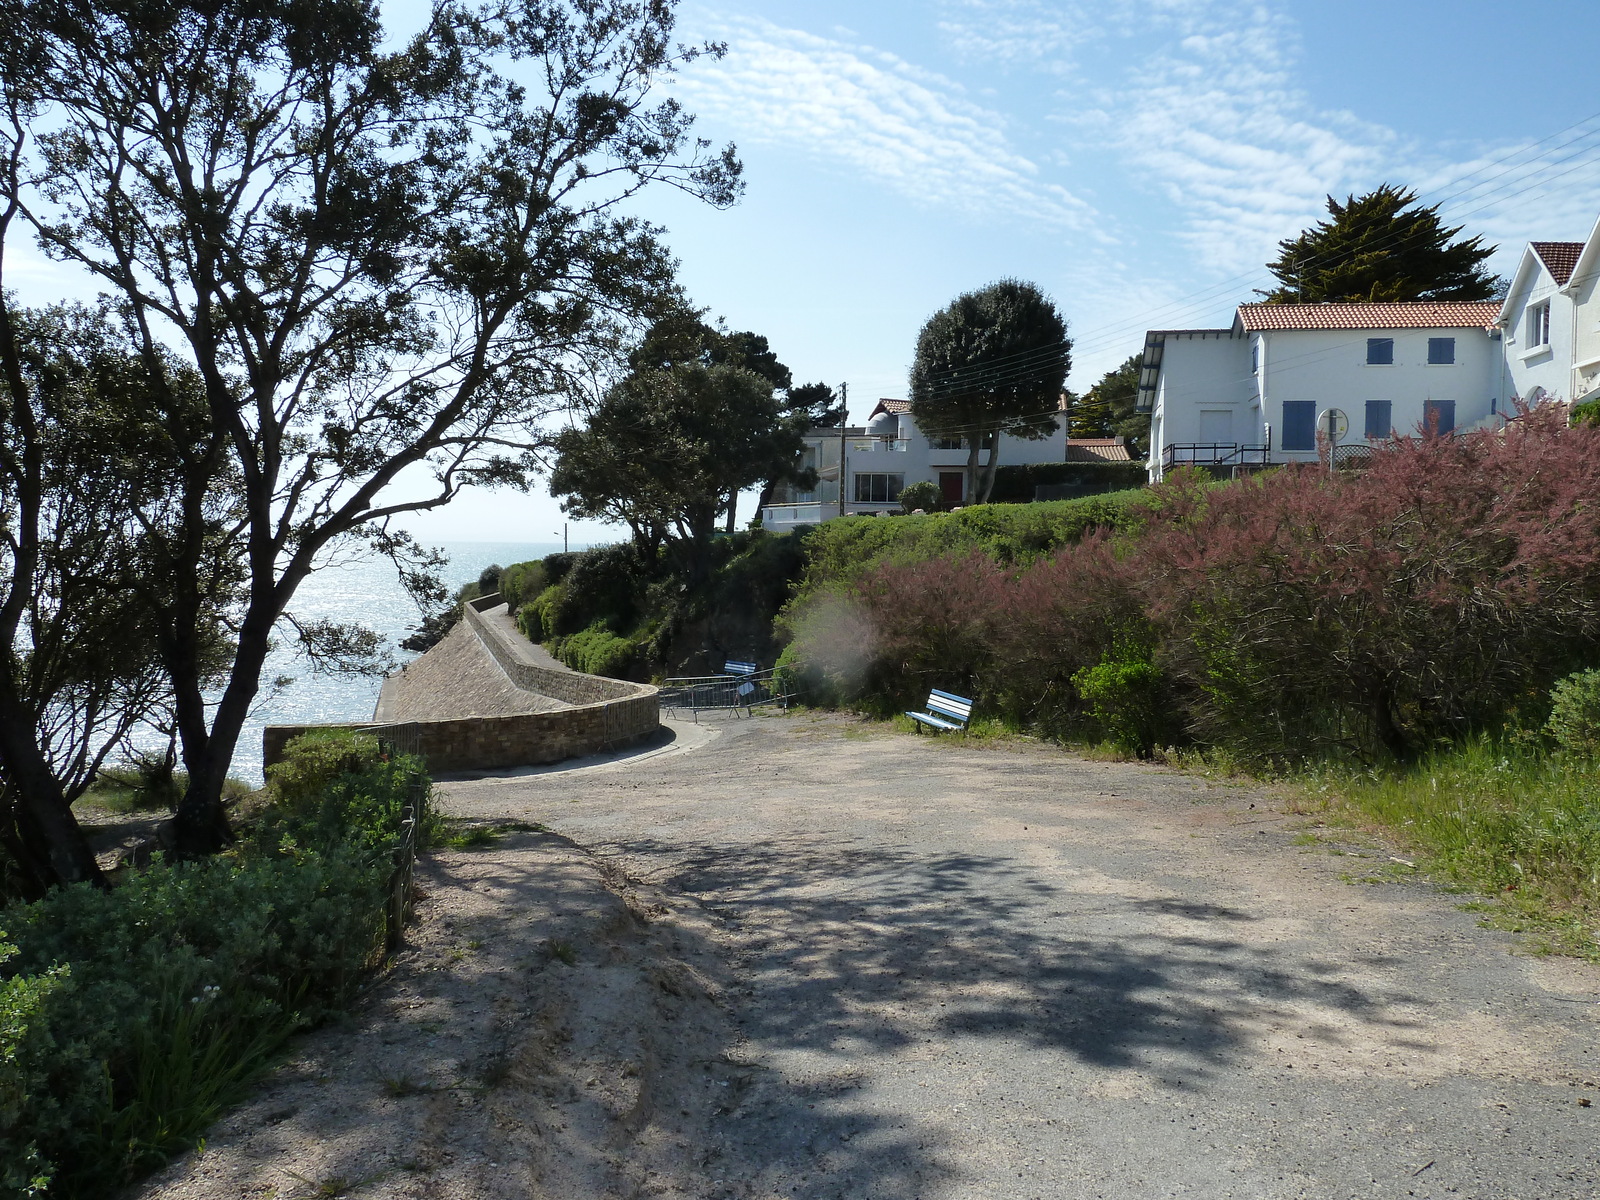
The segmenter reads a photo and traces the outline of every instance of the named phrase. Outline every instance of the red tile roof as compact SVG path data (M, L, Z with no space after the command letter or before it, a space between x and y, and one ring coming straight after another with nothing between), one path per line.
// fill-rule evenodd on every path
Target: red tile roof
M1569 281L1584 247L1584 242L1530 242L1531 247L1543 262L1558 285L1564 285Z
M881 399L871 415L875 415L879 412L884 412L895 415L911 412L911 401L902 399Z
M1069 439L1066 444L1066 462L1095 462L1133 461L1126 442L1121 438L1105 438L1103 439Z
M1422 302L1295 304L1250 303L1238 306L1238 317L1246 331L1271 330L1362 330L1371 329L1487 327L1495 322L1500 306L1499 302Z

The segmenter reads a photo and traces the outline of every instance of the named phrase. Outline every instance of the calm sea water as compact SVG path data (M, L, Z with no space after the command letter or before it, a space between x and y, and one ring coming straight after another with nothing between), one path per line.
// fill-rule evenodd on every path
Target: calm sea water
M338 722L371 720L382 680L317 674L290 647L280 646L268 661L263 676L264 683L284 675L295 681L279 694L261 700L243 732L230 773L256 784L262 780L261 732L264 725ZM388 560L379 558L327 567L312 574L301 586L290 609L300 618L361 623L385 635L397 664L415 656L398 648L398 644L421 619L415 605L399 584L394 567ZM442 544L450 560L442 574L451 591L476 578L485 567L533 560L563 549L559 543L456 542Z

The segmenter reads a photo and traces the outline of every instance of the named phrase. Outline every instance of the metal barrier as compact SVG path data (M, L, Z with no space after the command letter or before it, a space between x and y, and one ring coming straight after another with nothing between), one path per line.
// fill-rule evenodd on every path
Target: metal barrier
M405 923L412 906L414 865L416 860L421 830L425 821L430 786L425 776L414 775L409 784L407 802L402 810L399 842L393 852L393 868L388 881L385 921L387 949L392 952L400 947Z
M662 709L688 709L697 717L700 711L736 711L743 708L748 714L753 708L773 704L785 705L791 697L776 688L776 669L762 671L740 672L712 676L667 678L662 683L658 699Z

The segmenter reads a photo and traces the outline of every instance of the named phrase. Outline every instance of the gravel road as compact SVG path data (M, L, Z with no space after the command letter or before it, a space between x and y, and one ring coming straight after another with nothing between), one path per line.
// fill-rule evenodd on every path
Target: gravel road
M1307 819L1282 812L1281 798L1148 766L1087 762L1042 745L989 748L892 733L839 718L795 716L725 722L704 746L627 765L448 784L446 805L458 815L543 822L649 898L678 953L722 977L715 1003L726 1016L723 1094L690 1179L630 1193L741 1197L867 1198L1444 1197L1594 1200L1600 1183L1600 971L1570 960L1533 958L1426 883L1398 877L1387 862L1296 844Z

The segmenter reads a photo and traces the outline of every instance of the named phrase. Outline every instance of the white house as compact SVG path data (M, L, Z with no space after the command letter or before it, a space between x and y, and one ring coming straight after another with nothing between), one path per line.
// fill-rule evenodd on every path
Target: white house
M1239 306L1233 324L1227 329L1150 331L1146 337L1138 405L1153 416L1148 473L1153 482L1173 466L1188 464L1217 468L1318 460L1317 415L1328 407L1342 410L1350 423L1345 445L1365 445L1426 428L1448 433L1486 422L1504 411L1497 303L1417 302L1409 303L1247 304Z
M808 430L801 465L817 471L820 480L810 492L782 484L762 512L763 528L781 531L842 515L867 515L897 511L899 493L914 482L932 482L939 487L948 505L965 503L965 470L969 451L960 439L927 438L916 426L908 400L884 399L872 410L864 427ZM1047 439L1031 440L1000 434L998 466L1066 461L1066 422L1063 416ZM844 504L840 504L841 459L845 481ZM979 463L987 465L991 450L982 451Z
M1504 334L1504 372L1509 393L1533 404L1548 399L1567 401L1574 399L1574 369L1577 329L1575 296L1567 289L1586 244L1582 242L1531 242L1525 249L1496 319Z
M1600 224L1599 220L1583 242L1532 242L1525 250L1498 317L1504 331L1505 369L1514 394L1533 404L1545 399L1579 403L1600 391L1600 251Z

